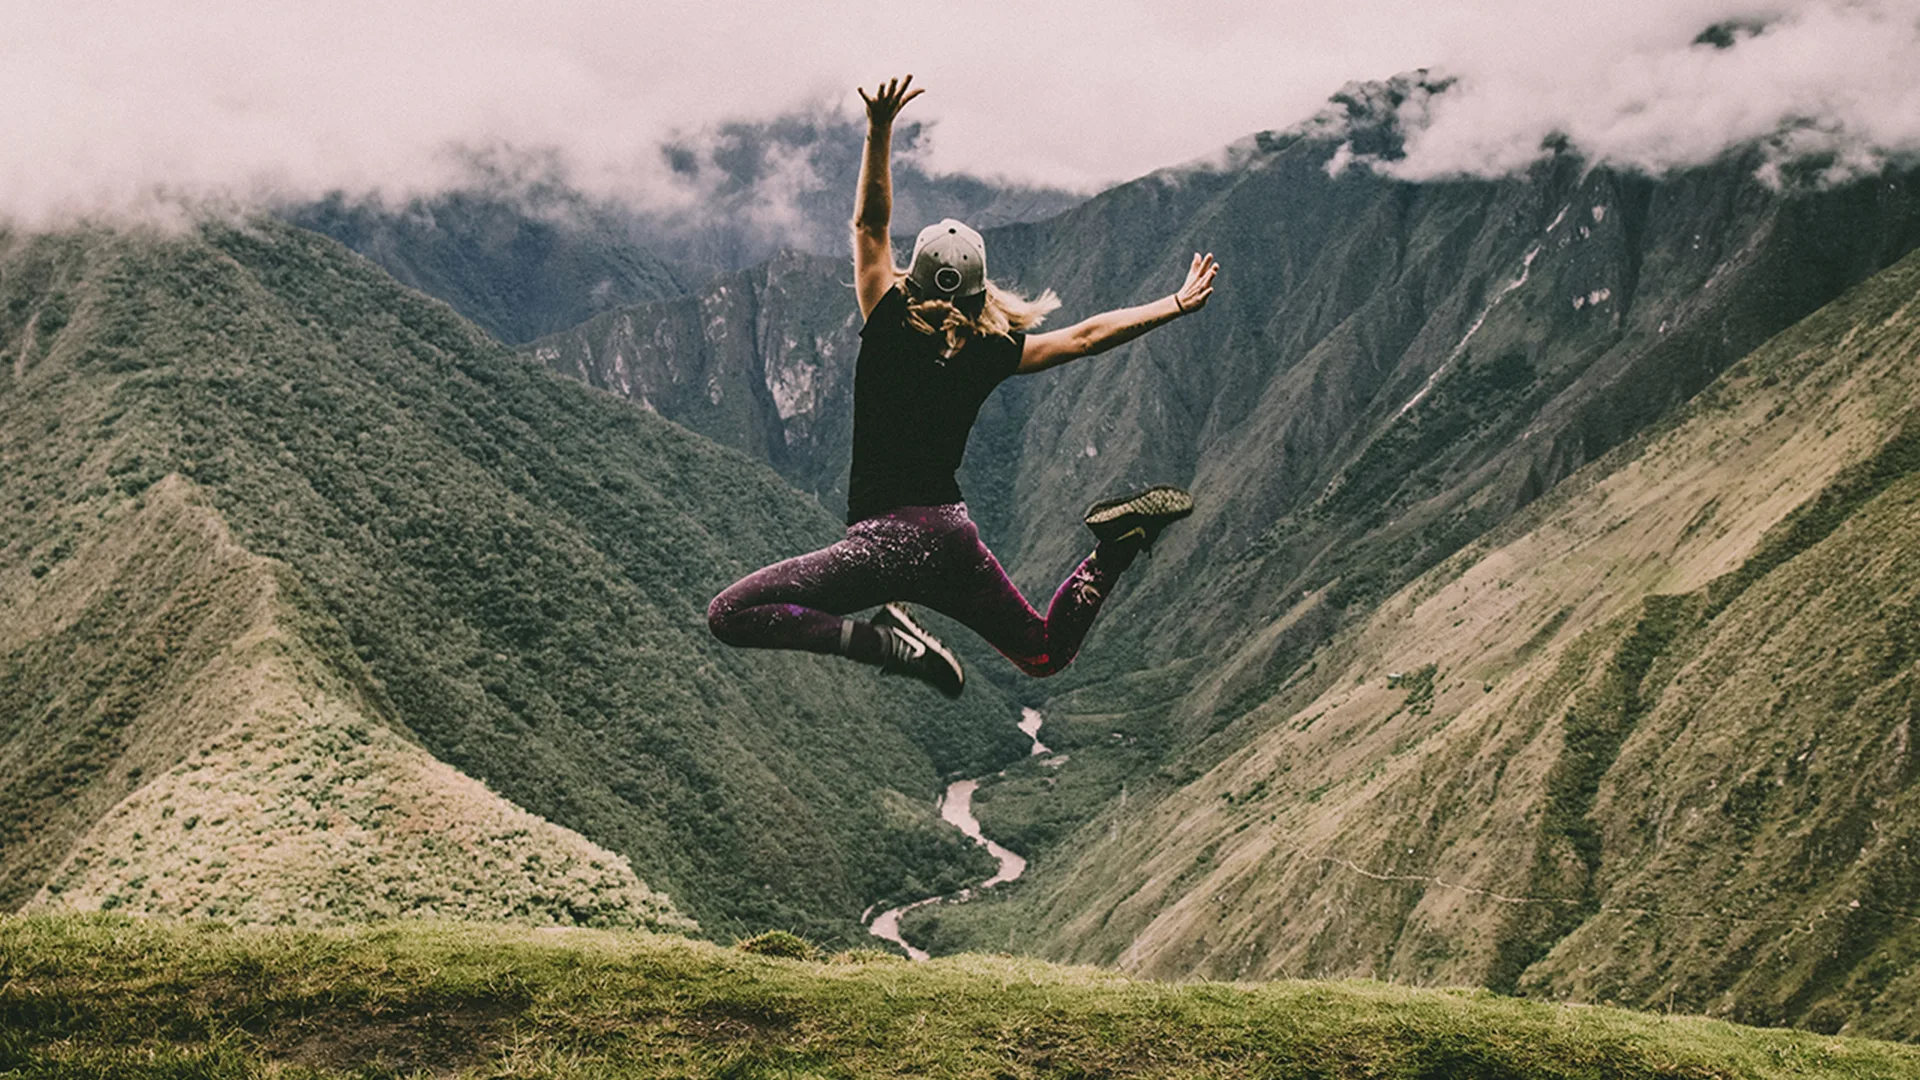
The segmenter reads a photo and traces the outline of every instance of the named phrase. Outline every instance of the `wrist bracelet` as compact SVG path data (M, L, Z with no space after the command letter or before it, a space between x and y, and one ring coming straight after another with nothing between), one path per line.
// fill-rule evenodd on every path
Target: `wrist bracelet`
M1172 297L1175 301L1177 310L1183 315L1187 313L1183 305L1180 300L1179 294L1176 292Z

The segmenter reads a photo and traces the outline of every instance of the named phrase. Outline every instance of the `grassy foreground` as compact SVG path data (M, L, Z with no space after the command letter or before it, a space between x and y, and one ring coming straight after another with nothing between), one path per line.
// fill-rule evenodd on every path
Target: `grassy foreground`
M969 956L916 965L877 953L842 954L821 962L775 959L675 937L627 932L410 924L327 931L258 930L95 916L0 918L0 1076L474 1075L724 1077L1464 1077L1892 1077L1920 1075L1920 1050L1907 1046L1596 1008L1557 1007L1474 992L1424 991L1371 983L1161 984L1025 960Z

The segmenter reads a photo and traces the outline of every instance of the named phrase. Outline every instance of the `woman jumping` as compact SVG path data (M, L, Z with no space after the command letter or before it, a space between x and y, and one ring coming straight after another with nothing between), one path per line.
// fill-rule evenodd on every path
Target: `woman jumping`
M853 442L846 537L824 549L768 566L736 582L711 602L708 619L714 635L729 645L835 654L927 682L950 697L960 696L965 676L951 651L914 621L900 601L923 604L966 624L1028 674L1047 677L1069 665L1115 580L1167 525L1193 512L1188 493L1165 485L1093 504L1084 518L1098 545L1057 590L1044 619L1030 606L980 539L954 478L980 405L1002 380L1105 351L1207 304L1218 268L1212 256L1195 254L1180 291L1154 303L1102 313L1063 330L1026 334L1060 303L1051 290L1030 301L987 280L983 238L951 218L922 230L904 273L891 260L890 128L901 108L919 94L908 77L862 93L869 121L853 226L857 301L866 320L856 363ZM884 604L870 621L849 616Z

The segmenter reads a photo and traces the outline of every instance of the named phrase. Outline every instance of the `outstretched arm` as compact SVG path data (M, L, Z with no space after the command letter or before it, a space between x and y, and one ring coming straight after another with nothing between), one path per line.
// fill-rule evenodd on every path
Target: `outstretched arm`
M1183 315L1190 315L1204 307L1213 290L1213 282L1219 268L1212 255L1195 254L1182 288L1170 296L1148 304L1105 312L1063 329L1027 336L1016 374L1031 374L1078 358L1104 352Z
M890 166L891 130L894 118L905 104L924 91L910 90L911 74L903 80L893 79L877 87L872 97L857 87L867 109L869 123L856 200L853 234L857 298L863 319L868 316L893 283L895 273L890 242L891 190Z

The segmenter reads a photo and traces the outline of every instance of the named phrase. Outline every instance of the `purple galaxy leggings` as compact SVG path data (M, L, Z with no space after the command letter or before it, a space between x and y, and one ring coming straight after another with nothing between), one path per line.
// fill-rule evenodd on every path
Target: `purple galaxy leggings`
M728 645L840 653L843 616L893 601L914 602L944 613L972 629L1029 675L1048 676L1065 668L1073 658L1126 559L1118 551L1085 559L1056 590L1044 619L1029 605L981 539L964 503L899 508L850 525L845 538L829 547L763 568L734 583L709 604L709 624L714 634ZM861 622L847 653L859 660L878 663L879 635Z

